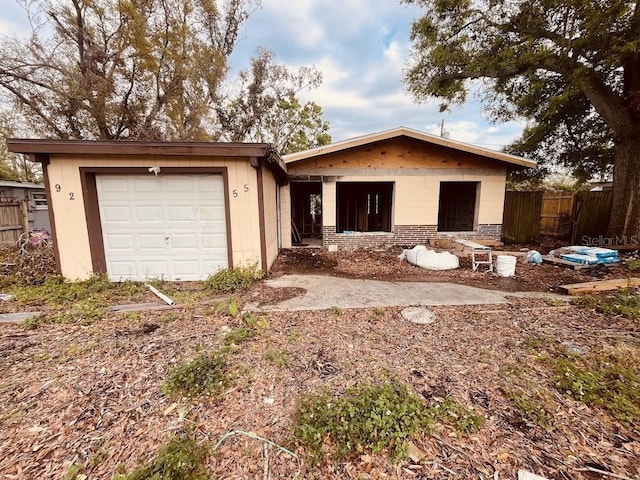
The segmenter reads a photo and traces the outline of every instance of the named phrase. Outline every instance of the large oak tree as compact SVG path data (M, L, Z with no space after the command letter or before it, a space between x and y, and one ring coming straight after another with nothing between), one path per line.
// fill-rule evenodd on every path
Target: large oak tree
M538 156L554 156L558 161L573 166L576 173L585 176L606 170L608 164L613 161L614 195L609 234L628 238L640 234L640 3L620 0L404 0L424 8L425 14L414 22L412 30L413 60L406 77L409 89L418 100L434 96L443 99L442 108L465 101L469 88L475 88L484 93L487 106L496 119L523 117L531 121L522 138L512 147L516 151L536 151Z

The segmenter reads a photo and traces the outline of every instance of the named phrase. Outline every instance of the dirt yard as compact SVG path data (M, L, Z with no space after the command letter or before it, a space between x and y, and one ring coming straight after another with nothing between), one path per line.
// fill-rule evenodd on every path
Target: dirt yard
M615 351L636 359L640 353L640 323L626 318L607 316L582 307L550 300L513 300L507 305L463 307L432 307L437 320L428 326L405 322L398 308L268 314L255 334L234 349L227 366L234 380L221 397L169 398L160 388L174 366L220 346L224 333L242 326L241 316L232 317L196 285L189 288L165 285L166 291L180 299L179 309L134 313L104 313L103 318L90 324L54 323L27 330L23 325L0 324L0 479L110 479L152 460L171 437L186 430L214 446L229 431L251 432L292 450L302 461L302 478L484 479L515 478L519 468L555 479L640 478L640 424L616 419L609 410L576 400L554 386L558 352L569 350L579 357L607 355ZM338 463L309 464L306 448L291 436L296 406L302 396L327 390L338 393L365 380L374 382L391 375L426 400L449 397L486 419L479 431L466 436L443 424L411 441L410 457L393 464L383 453L360 455ZM449 281L495 289L556 291L559 284L628 276L623 266L579 272L551 266L517 266L517 277L508 280L482 272L471 272L467 264L454 272L427 272L397 261L398 251L362 251L339 255L321 251L289 250L277 261L272 276L297 271L394 280ZM212 478L287 479L296 476L296 459L271 447L265 470L263 442L236 435L217 446L206 462ZM279 301L300 291L276 291L258 283L237 297L239 304L258 298L264 303ZM11 310L27 309L29 304L4 308Z

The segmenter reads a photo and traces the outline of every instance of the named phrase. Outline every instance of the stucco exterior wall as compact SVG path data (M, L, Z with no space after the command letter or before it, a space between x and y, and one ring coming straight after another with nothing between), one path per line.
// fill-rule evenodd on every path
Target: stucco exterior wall
M212 157L183 157L117 156L112 155L103 157L93 156L84 157L78 156L51 155L47 171L51 193L49 200L49 208L53 208L55 219L55 227L62 275L70 279L85 279L93 274L92 264L80 172L80 167L149 167L153 166L186 168L191 167L226 167L228 178L228 190L233 266L261 263L260 230L258 203L257 171L249 165L248 159L244 161L234 158Z

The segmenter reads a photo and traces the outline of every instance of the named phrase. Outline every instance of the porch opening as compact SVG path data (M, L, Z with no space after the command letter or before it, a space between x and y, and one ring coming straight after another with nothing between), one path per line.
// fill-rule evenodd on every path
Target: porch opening
M393 189L393 182L337 182L336 186L337 216L337 233L348 231L371 232L382 231L391 232L391 220Z
M440 188L438 222L438 231L445 232L468 231L474 231L477 208L478 182L440 182Z
M305 239L322 237L322 182L292 182L290 185L292 217L292 231L293 242L299 244Z

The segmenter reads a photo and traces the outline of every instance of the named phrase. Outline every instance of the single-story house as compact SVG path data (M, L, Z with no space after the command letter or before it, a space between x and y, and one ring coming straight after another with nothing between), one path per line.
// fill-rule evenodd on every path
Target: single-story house
M59 270L68 279L83 279L98 273L106 273L112 280L161 278L169 280L200 280L222 268L255 264L267 272L282 248L291 248L293 241L312 238L326 246L344 247L422 244L433 238L453 236L470 239L500 239L507 171L537 166L534 161L401 127L280 157L270 144L234 143L69 141L7 139L8 151L26 154L42 165L49 206L51 230Z
M408 245L423 244L433 238L450 237L470 239L501 239L506 175L509 170L536 167L535 161L401 127L395 129L363 136L283 156L288 171L289 183L282 187L282 219L291 217L292 223L283 221L283 247L290 247L289 239L306 240L314 237L321 240L323 246L351 247L385 245Z
M278 199L281 185L286 182L286 165L269 144L230 143L87 141L7 139L8 151L29 155L32 160L41 163L49 205L51 229L59 272L68 279L85 279L94 274L105 273L113 280L142 280L157 278L174 281L202 280L221 268L255 264L266 272L277 257L280 245Z
M2 213L0 221L0 243L16 243L20 234L24 232L25 226L31 231L38 230L50 232L50 228L47 199L44 185L31 182L0 180L0 209Z

